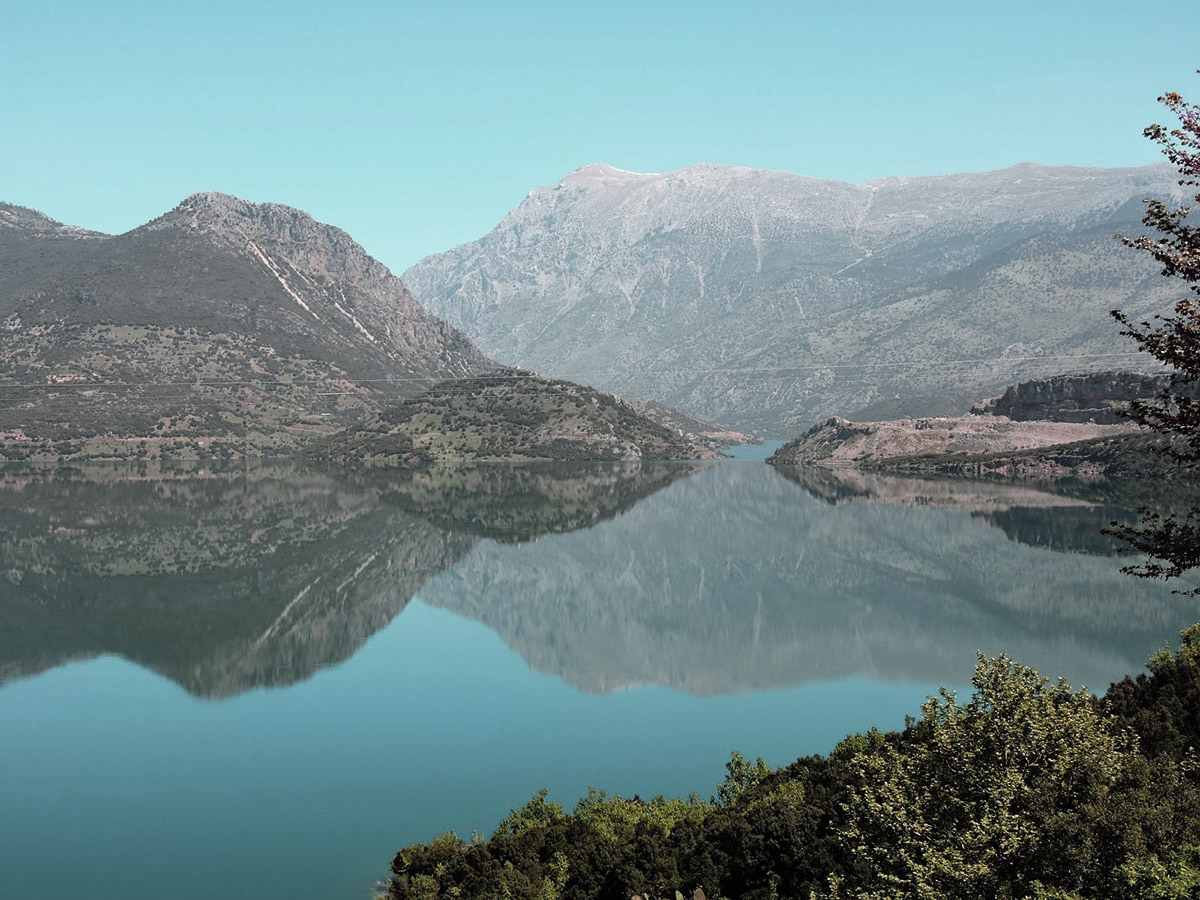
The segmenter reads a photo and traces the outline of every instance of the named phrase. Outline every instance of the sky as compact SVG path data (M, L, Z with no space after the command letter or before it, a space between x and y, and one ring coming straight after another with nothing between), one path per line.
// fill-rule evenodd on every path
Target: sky
M1141 129L1166 118L1155 98L1169 90L1200 99L1200 4L1192 0L995 0L991 3L851 0L847 2L526 2L386 2L382 0L147 2L60 0L0 0L0 200L39 209L61 221L115 234L136 227L202 189L288 204L344 229L398 274L422 257L483 236L530 190L595 161L635 171L671 171L699 161L768 168L848 181L993 169L1021 162L1105 166L1144 165L1162 159Z

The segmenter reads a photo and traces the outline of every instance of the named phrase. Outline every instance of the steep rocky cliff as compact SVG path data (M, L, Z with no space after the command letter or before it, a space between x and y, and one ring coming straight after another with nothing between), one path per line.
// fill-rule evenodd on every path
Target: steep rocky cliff
M1169 376L1140 374L1124 372L1101 372L1082 375L1066 375L1024 382L1008 387L1002 396L978 404L970 410L975 414L1001 416L1017 421L1091 422L1097 424L1118 424L1128 421L1122 414L1133 400L1155 398L1170 382Z

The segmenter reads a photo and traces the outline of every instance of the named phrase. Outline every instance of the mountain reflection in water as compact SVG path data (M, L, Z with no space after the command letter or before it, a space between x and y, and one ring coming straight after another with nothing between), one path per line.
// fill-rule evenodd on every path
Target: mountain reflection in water
M1102 689L1113 679L1141 669L1148 654L1197 617L1194 604L1162 587L1120 574L1113 544L1099 532L1115 517L1131 517L1130 510L1022 486L871 478L857 484L838 481L837 499L764 466L724 463L645 500L623 518L584 533L574 533L519 549L486 543L420 590L421 600L487 623L532 665L587 691L604 692L641 684L657 684L700 694L758 690L859 675L880 679L962 683L970 673L977 651L1004 652L1045 672ZM809 476L837 480L837 474L817 471Z
M127 464L49 472L9 470L0 481L0 679L32 674L69 661L115 653L168 677L200 696L223 697L256 687L289 685L346 658L399 613L427 578L452 566L485 535L522 538L594 524L621 513L649 493L695 470L695 466L604 464L567 471L557 466L435 469L328 474L281 463L223 472L194 467L145 470Z
M152 471L132 465L43 473L10 469L0 482L0 679L29 675L62 663L106 653L119 654L205 697L227 697L255 687L288 685L345 659L400 612L412 597L489 625L533 667L592 693L651 683L703 695L758 690L860 675L881 679L962 683L978 651L1006 653L1045 672L1096 688L1143 665L1147 655L1196 617L1193 602L1119 573L1113 545L1099 529L1137 507L1136 497L1110 494L1094 499L1018 486L886 478L813 470L783 472L755 463L499 465L347 474L273 464L222 472L195 467Z

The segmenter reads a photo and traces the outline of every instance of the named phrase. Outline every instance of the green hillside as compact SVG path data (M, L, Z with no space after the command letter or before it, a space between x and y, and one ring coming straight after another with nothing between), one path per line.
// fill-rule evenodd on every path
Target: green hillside
M375 464L417 464L434 461L528 460L612 460L712 458L720 454L646 418L618 398L583 386L514 371L505 374L447 381L420 395L406 400L340 434L317 442L308 451L313 458Z

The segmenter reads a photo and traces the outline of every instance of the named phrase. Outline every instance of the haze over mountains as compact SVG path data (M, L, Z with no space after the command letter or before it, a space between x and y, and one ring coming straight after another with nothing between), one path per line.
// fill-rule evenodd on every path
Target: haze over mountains
M1004 170L922 178L892 178L856 185L779 172L703 164L664 174L641 174L596 164L576 170L554 186L535 189L484 238L418 262L402 276L420 302L467 333L493 358L628 395L645 396L734 427L787 436L821 417L860 410L914 414L965 411L973 401L1016 381L1043 375L1134 366L1139 362L1106 313L1118 305L1136 317L1169 308L1176 294L1147 257L1118 245L1113 233L1140 234L1145 197L1183 198L1170 166L1115 169L1048 167L1025 163Z

